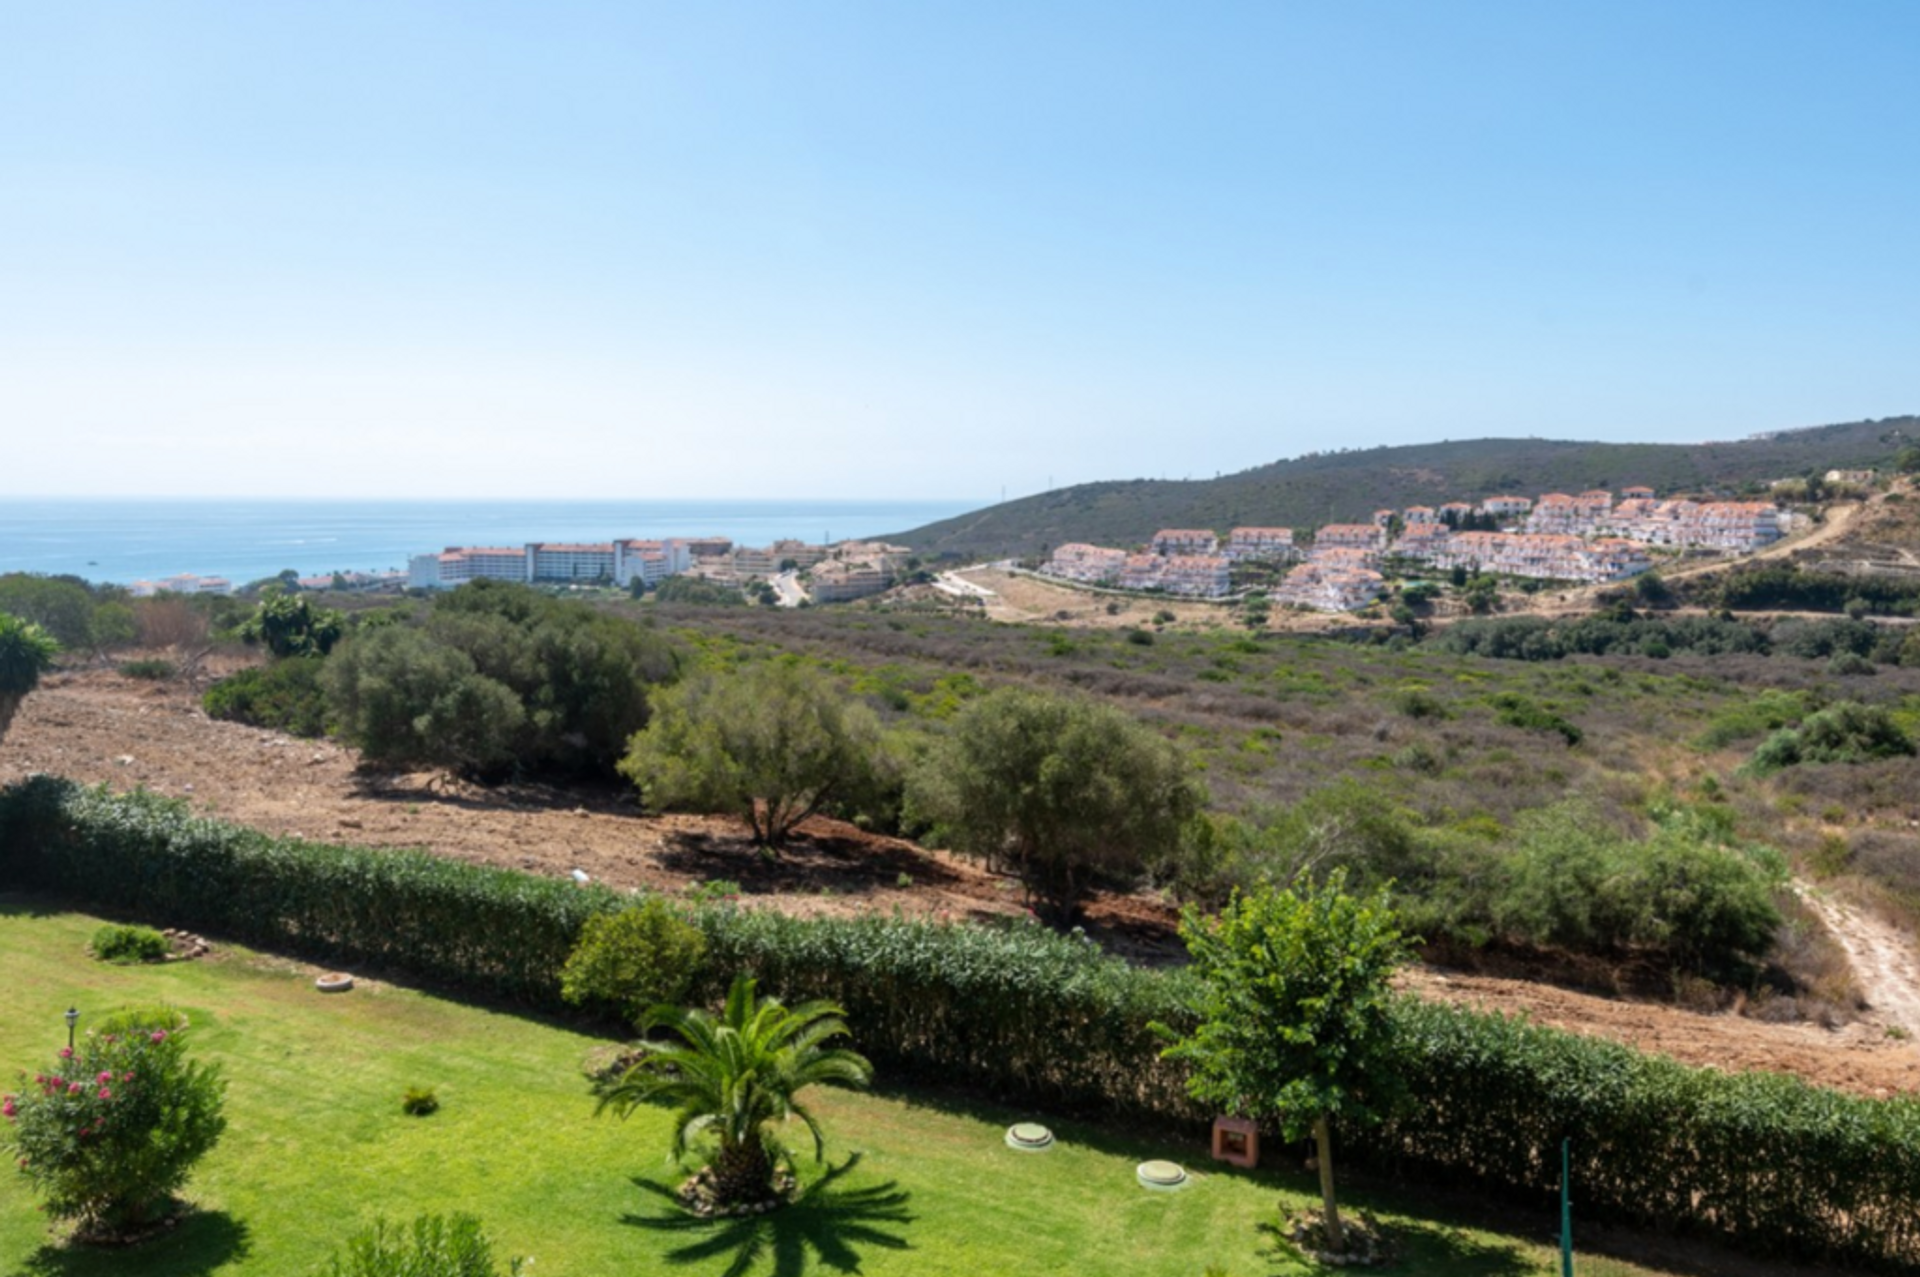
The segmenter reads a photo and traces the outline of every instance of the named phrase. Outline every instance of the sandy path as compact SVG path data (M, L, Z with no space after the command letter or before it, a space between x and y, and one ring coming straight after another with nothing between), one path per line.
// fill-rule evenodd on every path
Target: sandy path
M1846 952L1873 1019L1885 1029L1897 1029L1920 1036L1920 956L1911 940L1889 924L1809 884L1796 882L1795 890L1833 935Z

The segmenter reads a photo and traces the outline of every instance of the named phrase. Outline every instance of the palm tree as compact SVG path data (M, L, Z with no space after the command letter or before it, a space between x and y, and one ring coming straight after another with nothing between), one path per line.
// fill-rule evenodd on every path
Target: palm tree
M59 647L58 643L39 626L0 612L0 739L4 736L25 697L36 687L40 677L50 667Z
M756 980L743 975L735 979L720 1017L703 1010L663 1005L652 1008L641 1023L642 1031L665 1027L681 1041L642 1043L642 1057L603 1090L596 1112L612 1107L623 1119L642 1103L663 1102L677 1107L672 1153L682 1159L696 1140L712 1136L718 1146L711 1163L711 1193L719 1205L763 1201L773 1196L775 1165L787 1153L768 1126L797 1116L813 1136L816 1161L824 1155L823 1135L815 1118L796 1098L805 1087L826 1082L864 1088L872 1079L872 1064L852 1050L822 1046L830 1039L848 1033L841 1006L818 1000L789 1009L776 999L755 1000Z

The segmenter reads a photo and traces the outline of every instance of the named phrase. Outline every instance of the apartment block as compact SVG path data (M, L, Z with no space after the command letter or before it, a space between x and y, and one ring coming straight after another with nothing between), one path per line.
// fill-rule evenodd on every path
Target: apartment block
M1142 590L1160 589L1168 592L1196 597L1221 597L1228 593L1231 563L1224 555L1176 555L1133 554L1125 556L1117 580L1122 588Z
M1284 605L1302 606L1322 611L1353 611L1366 606L1378 598L1385 583L1380 574L1366 568L1337 566L1316 562L1308 562L1292 570L1272 595L1273 600Z
M1531 499L1517 496L1493 496L1482 501L1479 508L1482 512L1497 518L1507 518L1527 516L1533 508L1534 503Z
M882 564L870 561L833 560L813 567L808 580L808 592L816 602L826 603L847 601L883 592L893 584L893 574Z
M1289 561L1300 557L1300 549L1295 545L1293 529L1285 527L1236 527L1231 530L1223 553L1232 562L1260 560Z
M1126 551L1096 546L1084 543L1069 543L1057 547L1041 570L1048 575L1086 583L1096 583L1119 580L1130 558Z
M1217 550L1219 540L1216 534L1210 530L1182 529L1162 529L1151 539L1150 548L1153 554L1162 556L1185 555L1211 555Z
M526 549L530 580L544 582L573 582L614 581L616 552L613 542L588 544L574 543L530 543Z
M1321 527L1316 533L1314 542L1315 550L1332 549L1357 549L1376 553L1386 548L1388 537L1385 523L1369 524L1331 524Z
M1417 505L1407 507L1402 514L1403 523L1408 527L1439 522L1439 512L1431 507Z

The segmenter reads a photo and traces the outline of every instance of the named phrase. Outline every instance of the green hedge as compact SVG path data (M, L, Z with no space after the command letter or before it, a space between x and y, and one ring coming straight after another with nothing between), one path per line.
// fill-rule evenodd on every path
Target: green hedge
M456 862L422 852L349 848L280 838L193 814L185 803L143 794L121 796L39 776L0 794L0 883L49 890L100 907L323 961L391 966L435 982L531 1004L559 1004L559 971L585 918L622 898L607 889Z
M1723 1237L1758 1252L1903 1270L1920 1269L1920 1102L1855 1099L1773 1074L1724 1075L1504 1018L1409 1001L1402 1006L1415 1104L1384 1128L1344 1135L1355 1159L1389 1170L1478 1187L1546 1207L1557 1193L1559 1140L1573 1139L1575 1206L1582 1216ZM604 889L451 862L416 852L349 849L278 839L192 815L182 804L141 795L117 796L42 777L0 793L0 885L48 890L94 905L339 963L379 963L439 982L557 1008L560 969L586 917L628 899ZM1151 1018L1182 1024L1185 976L1133 969L1080 940L1023 924L1004 929L918 923L893 917L813 921L713 904L694 911L709 943L706 996L743 968L786 997L827 996L845 1004L862 1048L894 1076L966 1086L1004 1101L1123 1117L1189 1121L1204 1118L1144 1027Z

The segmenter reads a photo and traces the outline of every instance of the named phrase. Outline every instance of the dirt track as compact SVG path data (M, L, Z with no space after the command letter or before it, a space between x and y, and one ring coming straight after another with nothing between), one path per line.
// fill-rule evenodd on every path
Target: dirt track
M462 859L561 877L576 868L614 886L677 890L708 879L738 882L748 905L812 914L899 909L910 914L979 917L1023 912L1017 888L966 861L829 822L817 822L788 854L772 862L754 850L735 822L714 818L641 815L628 796L615 790L590 795L543 789L479 790L422 774L376 782L356 773L352 751L207 719L187 689L128 680L107 670L53 676L30 698L0 748L0 785L37 771L186 798L227 818L276 832L376 847L420 847ZM1887 1023L1920 1031L1920 993L1911 1007L1870 991L1885 1024L1866 1020L1839 1030L1692 1012L1486 975L1419 971L1408 982L1423 995L1529 1015L1539 1022L1619 1040L1698 1064L1784 1071L1873 1096L1920 1091L1920 1047L1887 1036ZM1149 957L1177 953L1173 910L1155 900L1110 896L1094 903L1089 929L1118 951ZM1837 922L1869 990L1885 989L1865 953L1914 966L1911 944L1891 932L1856 950L1865 918Z

